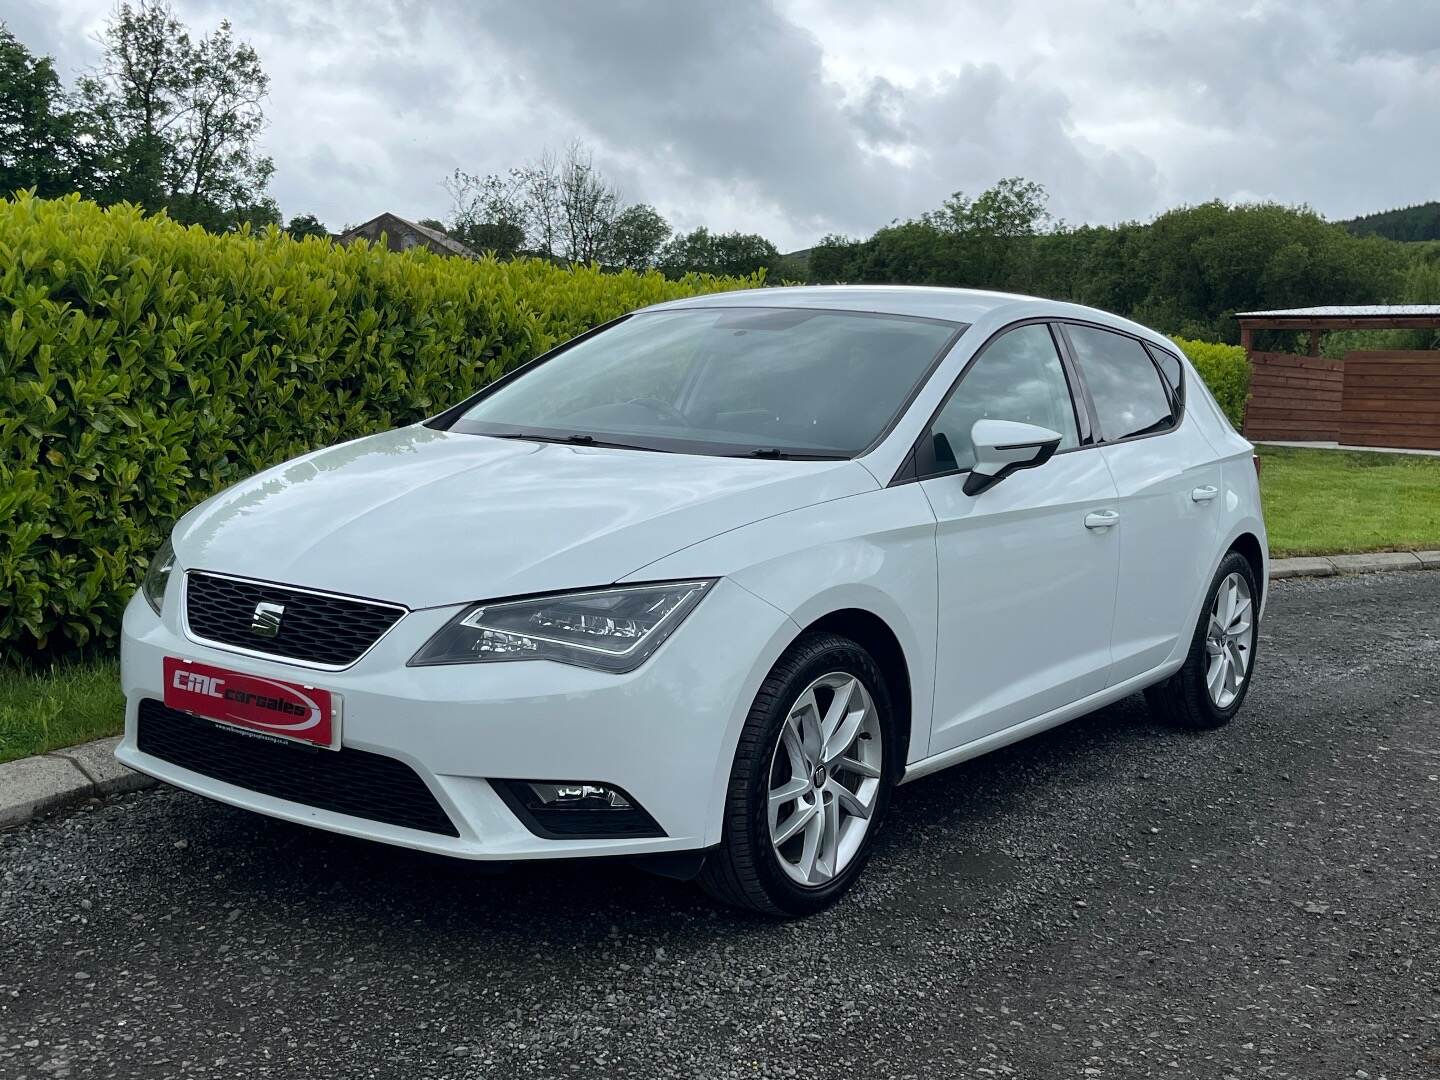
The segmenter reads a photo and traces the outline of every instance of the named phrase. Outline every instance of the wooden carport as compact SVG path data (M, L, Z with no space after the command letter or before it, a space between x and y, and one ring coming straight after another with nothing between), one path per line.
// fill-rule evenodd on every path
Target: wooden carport
M1252 439L1333 442L1351 445L1440 450L1440 350L1369 350L1348 352L1342 359L1320 357L1320 341L1324 332L1336 330L1440 329L1440 304L1321 307L1238 313L1242 342L1252 365L1251 397L1246 413L1245 434ZM1256 330L1282 330L1307 334L1308 355L1254 350Z

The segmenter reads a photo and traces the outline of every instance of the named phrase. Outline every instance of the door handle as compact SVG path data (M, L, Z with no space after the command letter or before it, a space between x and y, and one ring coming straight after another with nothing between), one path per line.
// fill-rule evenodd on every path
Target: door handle
M1211 501L1219 494L1219 488L1213 485L1205 485L1193 489L1191 493L1191 497L1193 501L1199 503Z
M1094 530L1106 529L1117 524L1120 519L1120 514L1114 510L1103 510L1088 513L1084 519L1085 527Z

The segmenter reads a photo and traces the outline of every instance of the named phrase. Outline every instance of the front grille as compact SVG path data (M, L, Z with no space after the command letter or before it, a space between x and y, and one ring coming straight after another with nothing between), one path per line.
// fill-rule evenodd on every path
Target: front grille
M373 601L320 594L289 587L192 571L186 577L186 619L190 633L196 638L280 658L339 668L353 664L406 613L403 607ZM260 636L251 629L260 602L283 605L278 632L272 637Z
M458 836L458 831L423 780L408 765L387 756L348 748L333 751L257 736L165 707L161 702L149 698L139 704L136 742L141 752L214 779L266 795L325 810L430 833Z

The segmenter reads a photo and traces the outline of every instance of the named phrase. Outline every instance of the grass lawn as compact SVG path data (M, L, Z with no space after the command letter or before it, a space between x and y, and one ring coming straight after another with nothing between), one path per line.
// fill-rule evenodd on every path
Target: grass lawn
M1440 549L1440 458L1260 446L1263 468L1261 484L1273 556L1399 549ZM0 762L119 733L124 721L116 660L99 659L57 665L46 669L0 669Z
M120 690L118 664L114 659L71 662L44 669L14 668L0 669L0 763L118 733L123 725L123 697Z
M1257 448L1262 462L1261 487L1272 557L1312 554L1353 553L1382 550L1440 550L1440 457L1263 446Z

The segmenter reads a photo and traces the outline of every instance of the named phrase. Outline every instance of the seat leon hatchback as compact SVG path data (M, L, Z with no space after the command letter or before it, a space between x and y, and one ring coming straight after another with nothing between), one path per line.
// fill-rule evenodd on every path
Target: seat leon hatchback
M865 864L895 787L1141 691L1165 718L1193 729L1223 725L1240 709L1253 676L1268 561L1252 447L1234 431L1187 360L1164 336L1099 310L1019 296L937 288L812 287L755 290L692 298L640 310L567 342L425 422L329 447L274 467L199 504L178 522L125 614L123 763L192 792L297 823L462 858L495 861L622 856L700 883L723 901L778 915L811 913L850 888Z

